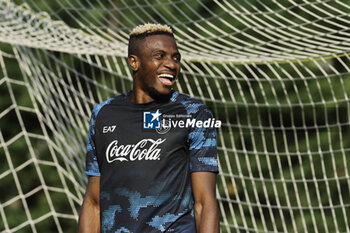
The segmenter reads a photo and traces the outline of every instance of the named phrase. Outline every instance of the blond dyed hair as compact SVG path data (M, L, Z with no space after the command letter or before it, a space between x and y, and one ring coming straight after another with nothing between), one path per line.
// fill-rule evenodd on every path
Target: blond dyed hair
M174 38L174 35L172 30L169 26L165 25L157 24L146 23L138 26L134 28L131 32L129 36L128 55L129 56L132 54L136 54L139 48L139 42L143 40L147 37L153 35L157 35L161 34L170 36Z
M146 23L147 24L140 25L136 27L131 31L130 36L136 36L144 34L147 35L147 34L162 33L173 34L173 32L171 28L167 25L156 24Z

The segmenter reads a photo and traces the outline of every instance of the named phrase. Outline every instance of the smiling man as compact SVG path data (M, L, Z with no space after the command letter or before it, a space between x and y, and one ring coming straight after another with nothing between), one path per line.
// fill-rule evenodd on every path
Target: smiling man
M151 24L146 24L137 27L131 32L129 40L128 61L133 73L133 90L99 104L94 108L90 123L87 148L86 168L85 172L89 177L87 188L79 219L79 232L87 233L91 232L146 233L150 232L159 233L163 232L186 233L219 233L218 209L215 196L216 176L218 169L216 145L216 128L202 126L203 124L179 124L183 122L205 122L214 118L206 106L190 97L179 93L172 88L180 71L180 62L181 58L172 30L167 26ZM172 121L171 127L165 127L165 121Z

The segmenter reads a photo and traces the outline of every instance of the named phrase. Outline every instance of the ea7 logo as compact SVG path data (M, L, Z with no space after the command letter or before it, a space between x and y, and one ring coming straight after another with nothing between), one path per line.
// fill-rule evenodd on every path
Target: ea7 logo
M103 133L110 133L114 132L115 128L116 130L116 125L111 125L113 126L104 126L103 129Z

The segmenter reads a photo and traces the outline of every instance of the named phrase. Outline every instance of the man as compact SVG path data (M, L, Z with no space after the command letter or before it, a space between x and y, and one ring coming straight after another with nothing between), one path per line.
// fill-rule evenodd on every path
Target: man
M146 233L150 232L199 233L219 233L218 211L215 194L216 175L218 171L216 149L216 131L214 127L203 127L203 122L211 119L212 115L206 106L185 95L171 90L180 71L180 55L171 29L164 25L144 24L135 28L130 35L128 61L133 72L133 90L104 102L95 107L91 119L88 140L86 166L85 172L89 177L87 188L79 220L79 232L87 233L92 232Z

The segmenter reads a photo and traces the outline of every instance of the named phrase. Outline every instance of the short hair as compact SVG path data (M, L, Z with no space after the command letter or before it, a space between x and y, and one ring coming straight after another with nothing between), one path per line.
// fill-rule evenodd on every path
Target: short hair
M167 25L155 24L148 23L137 26L133 29L129 35L128 56L129 56L136 53L138 47L137 44L139 41L143 40L147 37L153 35L162 35L160 34L168 35L172 37L174 37L172 29Z

